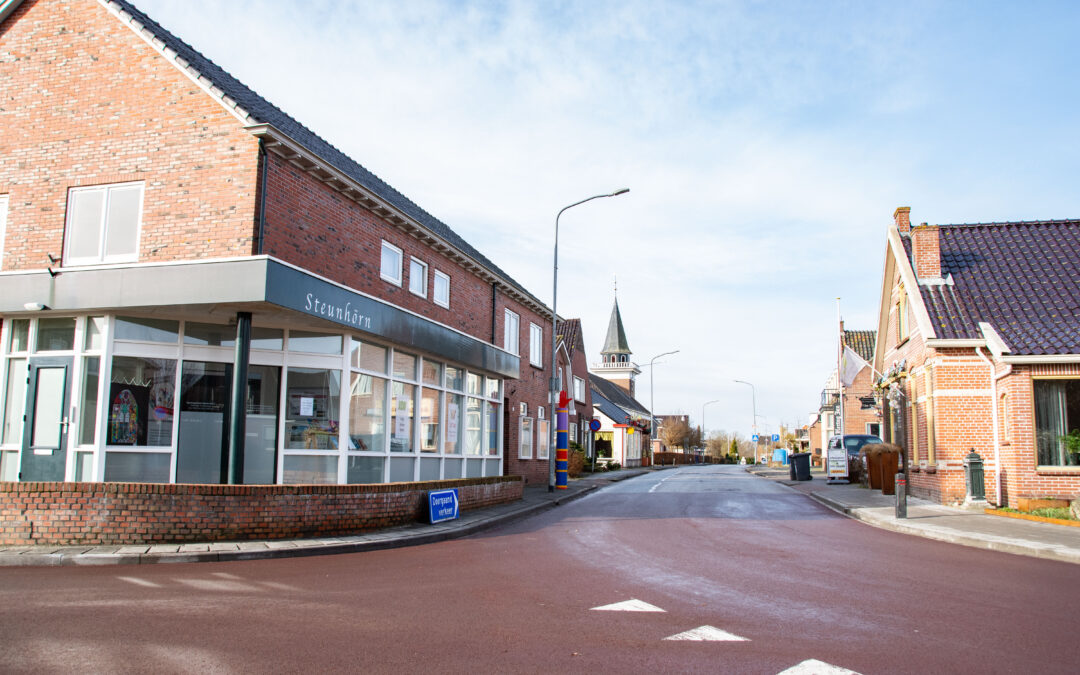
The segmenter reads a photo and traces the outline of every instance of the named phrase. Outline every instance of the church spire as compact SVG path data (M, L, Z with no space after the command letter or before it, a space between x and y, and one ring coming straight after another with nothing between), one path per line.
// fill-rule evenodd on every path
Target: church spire
M601 352L606 363L614 361L625 362L629 360L629 356L632 352L629 348L619 309L618 302L616 297L613 307L603 348ZM617 358L621 355L625 355L625 358Z

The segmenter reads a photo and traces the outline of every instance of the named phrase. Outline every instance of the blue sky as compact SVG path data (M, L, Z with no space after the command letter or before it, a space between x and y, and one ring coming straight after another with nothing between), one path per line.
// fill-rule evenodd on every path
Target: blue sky
M559 314L583 319L589 361L598 361L617 277L620 305L634 358L643 364L662 351L681 350L656 366L655 412L688 412L696 423L707 400L707 428L750 432L750 393L733 378L755 383L760 427L805 422L835 361L837 296L848 328L875 329L887 227L896 206L911 206L913 222L947 223L1079 218L1080 3L1022 2L418 2L294 2L134 0L152 17L445 222L546 303L551 299L551 255L555 215L564 205L625 186L632 192L567 210L560 226ZM639 399L649 406L649 375L639 378Z

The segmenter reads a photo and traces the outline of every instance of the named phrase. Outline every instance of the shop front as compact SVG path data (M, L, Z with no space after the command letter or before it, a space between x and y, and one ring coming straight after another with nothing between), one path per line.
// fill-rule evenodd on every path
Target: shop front
M35 299L18 307L0 299L4 327L0 335L0 480L222 484L360 484L501 476L503 469L503 382L517 373L518 358L488 343L268 257L236 260L67 270L56 276L40 272L0 275L0 298Z

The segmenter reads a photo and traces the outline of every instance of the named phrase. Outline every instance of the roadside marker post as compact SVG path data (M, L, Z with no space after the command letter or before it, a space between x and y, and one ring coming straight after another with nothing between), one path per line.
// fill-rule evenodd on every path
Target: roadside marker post
M559 396L559 404L556 419L556 489L568 490L568 411L569 397L564 390Z

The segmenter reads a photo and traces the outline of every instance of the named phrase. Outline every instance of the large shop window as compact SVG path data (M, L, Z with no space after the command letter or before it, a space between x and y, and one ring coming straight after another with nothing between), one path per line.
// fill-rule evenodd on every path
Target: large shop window
M384 452L386 448L386 379L359 373L353 373L350 390L349 419L350 428L349 439L350 445L349 450L355 451Z
M1034 380L1035 428L1039 466L1073 466L1080 465L1080 453L1069 451L1077 446L1071 446L1068 437L1074 432L1080 436L1080 379Z
M138 246L143 190L141 182L127 184L74 188L69 191L64 260L66 265L73 265L118 262L132 262L138 259Z
M287 392L286 449L295 450L334 450L338 448L340 372L335 369L288 368Z
M123 356L113 358L108 399L108 419L106 427L106 444L115 447L169 448L172 442L176 368L176 360ZM168 482L170 478L171 452L108 451L106 455L104 481Z

